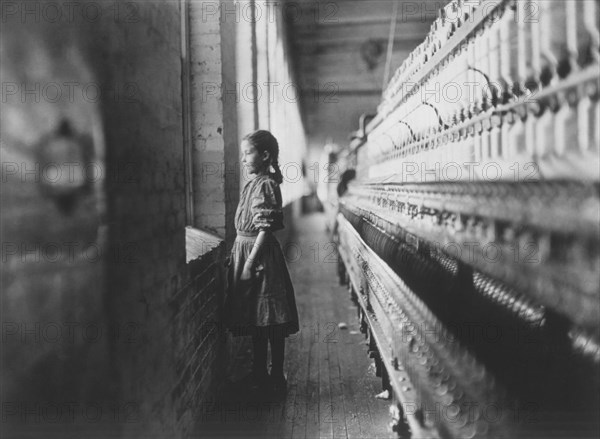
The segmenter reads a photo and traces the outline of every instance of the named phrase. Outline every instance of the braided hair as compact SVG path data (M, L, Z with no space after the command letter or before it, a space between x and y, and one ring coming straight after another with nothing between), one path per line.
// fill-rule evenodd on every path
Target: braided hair
M269 152L270 156L270 165L274 168L275 172L269 172L269 174L279 185L284 180L278 163L279 147L277 139L267 130L258 130L245 135L242 140L248 141L261 154L265 151Z

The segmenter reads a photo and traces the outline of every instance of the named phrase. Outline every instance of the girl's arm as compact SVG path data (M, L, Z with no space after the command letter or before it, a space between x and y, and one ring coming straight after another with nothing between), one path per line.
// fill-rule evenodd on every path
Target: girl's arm
M272 232L269 230L260 230L251 252L247 259L245 264L248 269L252 269L255 265L255 261L256 261L260 253L263 246L267 239L267 234Z

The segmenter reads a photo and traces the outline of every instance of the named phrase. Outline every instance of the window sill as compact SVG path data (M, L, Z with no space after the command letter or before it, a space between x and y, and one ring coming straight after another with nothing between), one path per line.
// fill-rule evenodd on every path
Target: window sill
M219 246L224 240L218 236L211 233L194 228L190 226L186 226L186 264L201 258Z

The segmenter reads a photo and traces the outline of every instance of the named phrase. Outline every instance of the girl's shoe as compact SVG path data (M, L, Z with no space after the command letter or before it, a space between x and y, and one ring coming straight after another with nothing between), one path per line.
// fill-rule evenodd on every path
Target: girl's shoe
M241 379L237 382L242 388L246 388L252 390L258 390L267 389L269 381L269 376L267 372L261 373L251 371Z
M270 378L271 378L271 384L273 389L275 393L279 394L280 393L285 393L287 389L287 380L285 376L286 375L282 373L280 374L272 374Z
M262 373L253 373L253 384L252 388L255 390L263 390L268 388L269 382L269 377L268 373L265 371Z

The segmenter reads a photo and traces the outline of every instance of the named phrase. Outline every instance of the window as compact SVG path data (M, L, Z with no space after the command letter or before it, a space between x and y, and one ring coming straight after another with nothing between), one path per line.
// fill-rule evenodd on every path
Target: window
M189 12L189 0L180 0L181 22L181 54L182 76L182 107L184 163L185 197L186 221L186 226L194 226L194 196L193 183L192 160L192 129L191 122L190 63Z

